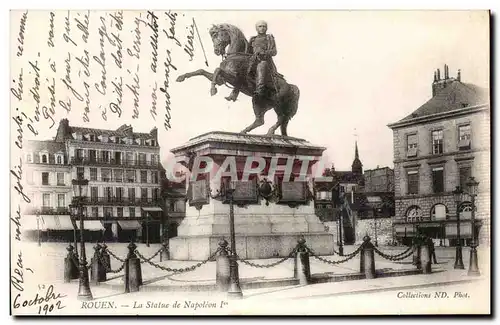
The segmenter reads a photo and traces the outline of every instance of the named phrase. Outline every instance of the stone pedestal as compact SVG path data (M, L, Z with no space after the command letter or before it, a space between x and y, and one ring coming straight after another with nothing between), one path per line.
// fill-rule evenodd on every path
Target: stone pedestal
M229 203L216 195L218 189L224 191L225 177L236 176L240 182L246 166L257 168L259 163L249 163L249 156L264 162L262 171L250 174L250 179L254 178L256 189L262 181L266 180L277 186L280 194L267 199L262 195L248 201L238 202L235 195L234 213L237 254L244 259L252 259L288 256L297 244L297 240L302 236L306 239L306 245L319 254L332 254L334 241L332 234L327 232L324 225L315 214L314 209L312 179L312 166L318 162L325 148L313 145L302 139L277 136L244 135L223 132L211 132L192 139L185 145L172 149L178 160L184 159L184 163L196 177L191 177L187 180L188 188L188 200L186 204L186 215L178 228L178 236L170 239L171 258L177 260L204 260L217 250L219 241L223 238L230 242L229 219ZM304 200L281 190L282 178L287 176L284 167L288 162L293 180L304 185ZM205 161L200 166L199 161Z

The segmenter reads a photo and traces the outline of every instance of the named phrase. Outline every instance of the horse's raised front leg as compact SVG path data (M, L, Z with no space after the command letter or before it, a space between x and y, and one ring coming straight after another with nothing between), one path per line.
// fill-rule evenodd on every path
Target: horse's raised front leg
M216 68L214 71L211 82L211 86L210 90L211 96L215 96L213 95L217 94L217 90L215 86L216 85L219 74L221 71L221 69L220 68Z
M203 76L207 78L208 80L212 81L214 76L215 75L203 69L200 69L198 70L180 75L176 80L178 82L182 82L186 79L196 76Z

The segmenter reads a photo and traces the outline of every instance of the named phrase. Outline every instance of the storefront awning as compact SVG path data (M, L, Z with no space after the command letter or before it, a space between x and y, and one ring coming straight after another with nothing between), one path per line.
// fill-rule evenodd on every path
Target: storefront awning
M461 224L460 227L460 233L461 237L469 237L472 235L471 230L472 226L469 222L465 224ZM454 224L447 224L446 227L446 237L451 238L457 237L457 227L456 223Z
M101 221L99 220L84 220L84 230L96 231L105 229ZM80 229L80 221L78 220L76 220L76 224L78 229Z
M127 230L135 230L141 228L141 224L136 220L118 220L118 223L122 229Z
M45 215L40 217L43 221L46 230L73 230L74 228L69 215Z
M156 212L163 211L162 208L158 207L142 207L142 210L148 212Z
M23 215L21 219L22 227L23 230L28 231L36 230L45 231L47 230L45 224L44 220L44 216L40 216L40 220L37 226L37 216L35 215Z

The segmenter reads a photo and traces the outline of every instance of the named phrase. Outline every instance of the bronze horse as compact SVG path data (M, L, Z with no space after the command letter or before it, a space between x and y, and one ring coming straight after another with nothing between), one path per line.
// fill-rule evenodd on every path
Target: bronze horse
M211 87L210 91L212 96L217 93L216 85L230 84L234 87L230 96L225 98L228 100L235 100L240 91L246 95L252 97L252 103L255 116L255 121L240 133L246 133L264 124L264 114L273 107L277 115L277 123L268 130L267 135L273 135L277 128L280 127L282 136L287 136L287 127L289 120L296 114L300 94L299 89L296 85L287 83L283 77L275 71L268 72L268 76L266 76L266 93L262 96L254 95L255 87L255 81L253 76L248 78L247 71L251 56L252 55L247 53L248 42L241 30L234 26L229 24L221 24L212 26L209 32L213 42L214 48L214 53L223 57L223 60L218 68L212 73L202 69L181 75L177 78L177 82L181 82L188 78L195 76L204 76L211 81Z

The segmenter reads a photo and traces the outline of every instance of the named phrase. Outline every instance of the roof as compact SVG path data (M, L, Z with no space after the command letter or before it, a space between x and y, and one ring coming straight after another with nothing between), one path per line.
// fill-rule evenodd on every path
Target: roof
M27 149L33 152L37 152L46 151L50 154L54 154L60 152L65 152L65 144L60 142L56 142L52 140L47 140L43 141L37 140L28 140L27 145Z
M454 80L445 87L439 90L435 96L434 96L412 113L396 123L407 121L414 119L439 113L443 113L456 110L488 103L488 93L486 89L468 83L464 83Z
M126 137L130 137L130 133L124 131L119 129L117 130L113 130L101 129L91 128L79 127L71 126L71 132L74 133L90 134L94 134L97 136L102 135L115 136ZM154 137L151 134L147 133L137 133L136 132L132 133L135 138L150 139Z

